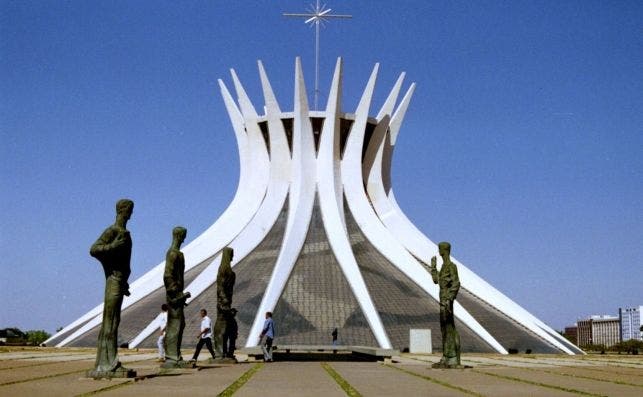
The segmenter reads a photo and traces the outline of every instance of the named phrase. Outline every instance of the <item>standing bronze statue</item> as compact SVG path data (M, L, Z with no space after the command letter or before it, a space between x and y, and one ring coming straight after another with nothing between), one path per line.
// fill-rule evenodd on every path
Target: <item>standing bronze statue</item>
M222 257L216 280L217 288L217 316L213 332L214 342L214 348L218 357L224 359L223 339L224 333L228 327L228 323L231 317L233 290L236 279L236 276L231 267L231 263L233 259L234 253L232 247L224 247L222 253Z
M451 245L447 242L442 242L438 244L439 254L443 259L443 263L439 273L437 269L437 260L435 256L431 258L431 266L429 269L434 283L439 285L440 309L440 323L441 331L443 356L438 363L433 364L433 368L462 368L460 361L460 338L455 326L455 322L453 308L453 304L460 287L460 283L456 265L451 261L450 256Z
M126 199L120 199L116 205L116 218L115 223L107 228L93 245L89 254L101 262L106 278L104 302L102 323L98 339L96 360L94 369L87 372L87 376L97 379L101 378L130 377L136 376L136 372L123 367L118 359L118 329L120 321L121 307L124 295L129 295L129 289L128 278L131 272L130 264L132 245L132 240L126 225L132 214L134 205L133 201Z
M184 256L180 248L186 237L187 231L185 228L177 226L173 230L172 234L173 238L172 243L166 254L165 270L163 279L166 290L166 300L168 307L168 314L166 328L166 335L165 339L166 347L165 362L160 366L164 368L182 368L195 366L194 364L183 360L180 350L182 341L182 337L185 326L184 308L186 300L192 295L188 292L183 292L185 263Z

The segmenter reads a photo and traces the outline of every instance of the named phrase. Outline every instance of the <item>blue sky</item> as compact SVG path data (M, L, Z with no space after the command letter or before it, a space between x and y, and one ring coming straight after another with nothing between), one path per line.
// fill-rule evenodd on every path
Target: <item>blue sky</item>
M558 330L589 314L617 314L618 307L643 304L643 28L642 1L336 1L327 4L334 12L353 14L352 20L333 21L322 30L320 84L323 104L336 56L344 59L343 111L353 112L375 61L381 63L373 109L380 107L400 72L418 85L398 140L393 163L393 183L398 202L412 221L433 241L452 241L453 255L515 301ZM221 77L230 85L229 68L235 68L258 111L263 107L256 61L263 60L282 109L291 111L295 56L301 56L310 93L314 77L314 32L300 20L281 17L282 12L304 12L312 1L0 1L0 203L3 210L0 216L0 290L5 298L0 306L0 328L10 326L54 332L102 301L104 279L99 263L87 254L90 246L114 217L114 202L124 196L137 203L129 225L134 241L132 281L163 259L174 225L186 226L190 241L214 222L233 198L238 178L238 159L235 138L215 81Z

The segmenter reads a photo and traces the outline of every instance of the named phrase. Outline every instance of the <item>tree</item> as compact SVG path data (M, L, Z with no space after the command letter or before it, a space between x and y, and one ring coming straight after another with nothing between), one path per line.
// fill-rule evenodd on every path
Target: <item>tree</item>
M50 334L43 330L31 330L26 332L26 336L27 342L28 344L38 346L50 337Z

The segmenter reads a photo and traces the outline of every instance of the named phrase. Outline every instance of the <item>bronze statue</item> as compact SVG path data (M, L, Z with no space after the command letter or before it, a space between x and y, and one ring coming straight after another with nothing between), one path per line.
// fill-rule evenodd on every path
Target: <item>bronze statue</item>
M224 247L222 253L222 257L216 280L217 288L217 316L213 332L214 340L214 347L218 357L224 358L223 339L226 330L231 317L231 309L233 292L236 276L231 267L231 263L234 255L233 249L229 247Z
M166 335L165 339L166 347L165 362L160 366L164 368L177 368L192 367L194 364L183 360L180 350L182 341L182 337L185 326L184 308L186 300L192 295L188 292L184 292L184 278L185 262L183 253L179 250L186 237L187 230L182 227L178 226L174 228L172 233L173 239L172 243L166 254L165 270L163 279L166 290L166 300L169 307L166 328Z
M120 321L121 307L124 295L129 295L129 289L128 278L131 272L130 265L132 242L129 231L126 229L126 225L132 214L134 205L133 201L126 199L120 199L116 205L116 218L115 223L107 228L93 245L90 250L90 255L94 257L101 262L105 275L106 281L102 323L98 339L97 355L94 369L87 372L86 376L94 378L135 377L137 372L123 367L118 358L118 329Z
M456 265L451 261L450 256L451 245L447 242L442 242L438 244L439 254L443 259L443 263L439 273L436 267L437 261L436 256L432 257L430 271L434 283L439 285L440 309L440 322L442 341L442 347L443 355L441 359L438 363L433 364L433 368L463 368L460 363L460 338L455 326L455 322L453 310L453 303L456 298L460 287L460 283Z

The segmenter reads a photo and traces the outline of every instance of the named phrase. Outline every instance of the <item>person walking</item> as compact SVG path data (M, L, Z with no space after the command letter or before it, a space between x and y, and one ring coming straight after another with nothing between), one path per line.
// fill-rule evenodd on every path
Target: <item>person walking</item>
M272 347L274 336L274 323L272 317L272 312L266 312L265 316L266 320L265 320L262 332L259 338L259 344L265 335L265 342L262 346L262 350L264 355L264 362L273 362L272 351Z
M199 340L197 344L195 352L192 358L192 361L197 361L200 351L205 344L211 355L213 360L215 358L215 354L212 345L211 336L212 338L212 323L211 319L207 315L207 311L201 308L200 313L202 319L200 327L200 332L198 335Z
M166 331L167 319L168 308L169 308L167 304L162 304L161 309L161 313L158 315L156 320L159 327L160 334L157 343L159 357L158 360L160 362L165 362L165 347L164 349Z

